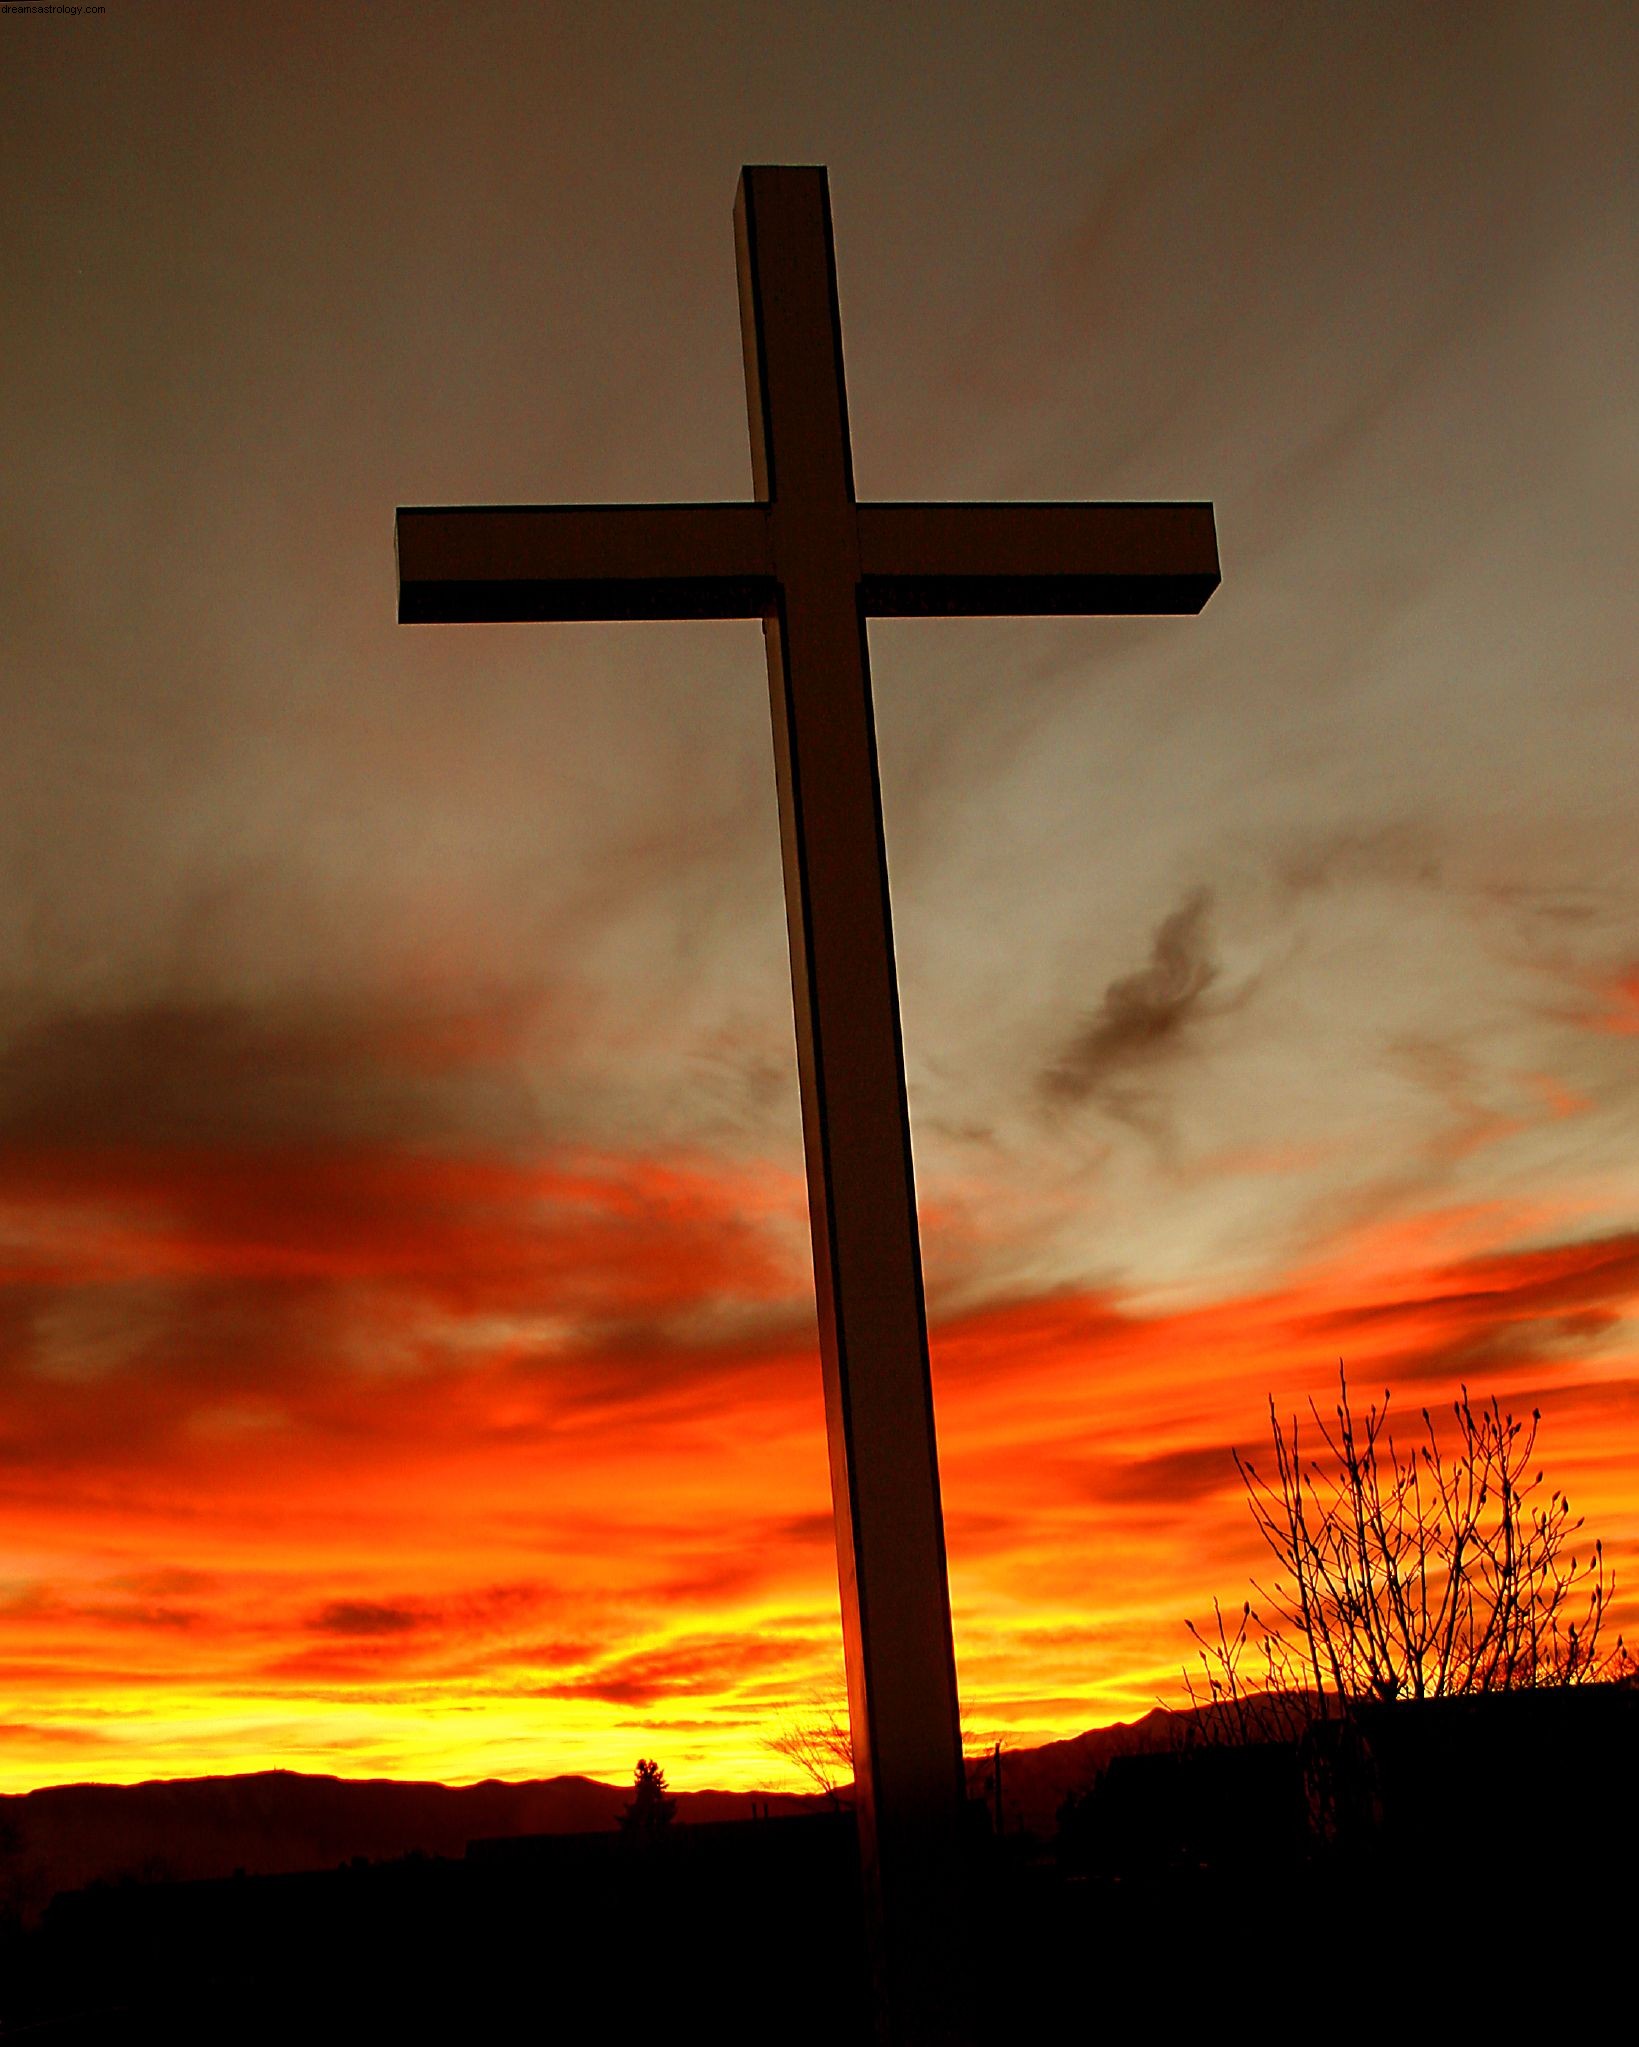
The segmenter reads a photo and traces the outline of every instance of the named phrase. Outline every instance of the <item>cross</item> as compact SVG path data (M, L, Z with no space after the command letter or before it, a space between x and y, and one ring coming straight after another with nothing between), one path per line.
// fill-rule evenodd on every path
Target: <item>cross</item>
M877 1956L907 2033L916 2033L911 1982L959 1850L965 1793L920 1255L867 648L868 617L1198 612L1219 581L1213 509L1206 503L858 503L853 484L827 177L823 167L746 167L734 210L755 501L729 504L400 509L397 522L400 622L761 618L766 642L812 1240L860 1837Z

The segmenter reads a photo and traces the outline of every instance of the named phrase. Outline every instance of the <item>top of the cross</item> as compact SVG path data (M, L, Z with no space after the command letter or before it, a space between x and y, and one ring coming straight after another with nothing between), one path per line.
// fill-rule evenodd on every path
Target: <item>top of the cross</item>
M399 514L400 617L404 621L773 616L798 582L810 583L868 616L1195 612L1220 579L1211 504L858 504L853 483L827 172L823 165L744 165L734 208L755 503L714 506L428 508Z
M760 501L839 507L853 503L854 494L828 181L824 167L752 166L743 169L734 209L743 349L755 495Z

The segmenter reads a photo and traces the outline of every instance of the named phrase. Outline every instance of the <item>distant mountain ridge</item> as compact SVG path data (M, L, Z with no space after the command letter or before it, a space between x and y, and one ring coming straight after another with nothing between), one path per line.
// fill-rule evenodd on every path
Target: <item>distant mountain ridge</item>
M615 1828L631 1789L571 1775L516 1783L491 1780L468 1786L391 1779L357 1780L277 1770L246 1775L151 1781L134 1785L74 1784L0 1797L0 1906L34 1919L53 1895L97 1881L169 1881L326 1868L357 1858L382 1861L412 1854L461 1857L471 1839L519 1834L592 1832ZM677 1793L678 1820L751 1819L752 1794L707 1791ZM819 1800L776 1794L756 1798L776 1813L802 1811Z
M516 1783L491 1780L468 1786L386 1779L357 1780L277 1770L243 1775L151 1781L134 1785L71 1784L0 1797L0 1909L34 1920L56 1893L96 1882L187 1880L329 1868L355 1859L388 1860L416 1853L459 1858L471 1839L613 1830L631 1795L630 1788L571 1775ZM1005 1828L1049 1833L1066 1792L1084 1787L1113 1756L1171 1745L1187 1717L1158 1708L1138 1721L1097 1728L1065 1741L1002 1753ZM751 1819L755 1808L786 1815L824 1808L820 1795L703 1791L675 1793L679 1823Z

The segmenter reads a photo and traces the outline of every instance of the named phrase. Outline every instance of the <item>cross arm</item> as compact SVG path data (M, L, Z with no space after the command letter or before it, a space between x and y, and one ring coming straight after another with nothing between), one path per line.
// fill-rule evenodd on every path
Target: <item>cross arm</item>
M1220 581L1214 517L1211 503L862 503L857 510L864 609L873 616L1198 613Z
M766 507L756 503L692 505L463 508L400 508L396 517L400 623L454 623L551 620L629 620L761 617L773 607L776 594Z
M778 591L769 505L748 504L399 509L396 528L400 623L764 617L776 607ZM875 616L1198 613L1219 582L1213 507L1196 503L875 503L856 507L863 610Z

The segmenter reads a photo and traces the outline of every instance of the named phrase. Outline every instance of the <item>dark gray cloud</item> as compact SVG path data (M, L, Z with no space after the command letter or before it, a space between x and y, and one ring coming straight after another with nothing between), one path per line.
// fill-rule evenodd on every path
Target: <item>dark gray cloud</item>
M79 1267L15 1287L12 1319L18 1338L0 1357L0 1466L14 1485L29 1471L42 1474L98 1467L127 1473L187 1439L202 1416L226 1406L268 1421L299 1412L315 1427L344 1432L359 1427L363 1416L343 1413L337 1399L359 1345L344 1289L308 1278L191 1277L169 1282L100 1282ZM185 1232L167 1242L187 1257L193 1247Z
M422 1625L423 1615L411 1609L400 1605L361 1601L336 1601L327 1604L314 1616L310 1624L315 1631L349 1637L391 1635L411 1632Z
M1330 1332L1365 1323L1413 1316L1425 1329L1432 1320L1446 1325L1491 1327L1504 1304L1511 1321L1535 1321L1573 1334L1593 1332L1585 1318L1632 1299L1639 1290L1639 1231L1629 1230L1538 1249L1477 1257L1441 1271L1435 1283L1371 1305L1360 1305L1311 1319L1310 1325L1330 1348Z
M1136 1459L1098 1473L1097 1494L1105 1499L1156 1507L1184 1505L1220 1492L1235 1490L1240 1484L1230 1446L1221 1443L1187 1448Z
M1109 983L1097 1008L1085 1019L1041 1077L1041 1090L1050 1101L1074 1104L1095 1096L1119 1111L1133 1108L1129 1084L1134 1076L1183 1050L1203 1012L1203 999L1221 973L1212 952L1209 923L1212 900L1209 890L1197 887L1157 928L1147 965Z
M361 1139L418 1143L464 1137L514 1144L538 1135L538 1113L519 1069L524 1042L543 1009L542 997L511 990L474 990L458 998L399 996L370 1002L287 997L264 1003L159 998L93 1007L0 1004L0 1139L14 1146L286 1146Z
M1428 1284L1384 1300L1307 1318L1318 1352L1369 1339L1386 1378L1396 1385L1465 1381L1477 1387L1540 1373L1569 1359L1585 1359L1623 1321L1625 1309L1639 1290L1639 1232L1626 1231L1588 1240L1472 1259L1443 1270Z

